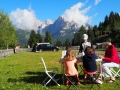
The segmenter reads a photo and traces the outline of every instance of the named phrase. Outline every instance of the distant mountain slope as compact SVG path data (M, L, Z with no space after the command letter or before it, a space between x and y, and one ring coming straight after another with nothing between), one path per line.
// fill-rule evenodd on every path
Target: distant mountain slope
M78 27L78 24L73 21L71 22L66 21L63 17L59 16L61 17L58 17L58 19L54 21L54 22L50 20L46 20L46 22L42 22L37 19L36 18L36 22L35 27L39 29L35 30L37 32L43 35L45 35L46 31L49 31L53 39L54 43L55 43L56 40L59 40L64 42L66 39L67 37L71 43L72 40L74 35L74 33L78 32L78 31L80 27ZM28 39L29 39L30 31L26 30L17 29L18 40L18 44L19 43L23 46L27 45Z
M27 45L28 40L30 35L30 31L26 30L17 29L16 31L18 38L18 42L23 48L26 44Z
M49 31L50 32L52 36L58 35L62 34L59 32L64 29L65 30L71 30L78 29L79 28L77 23L73 22L75 21L70 22L66 21L63 17L60 16L54 23L48 23L47 25L44 23L45 24L43 28L43 24L42 23L40 27L39 25L39 32L46 33L44 32Z

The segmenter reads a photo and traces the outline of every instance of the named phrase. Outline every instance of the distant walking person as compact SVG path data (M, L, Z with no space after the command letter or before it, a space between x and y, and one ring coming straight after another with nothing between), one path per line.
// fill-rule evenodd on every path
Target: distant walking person
M28 45L28 47L27 51L29 51L30 47L30 45Z

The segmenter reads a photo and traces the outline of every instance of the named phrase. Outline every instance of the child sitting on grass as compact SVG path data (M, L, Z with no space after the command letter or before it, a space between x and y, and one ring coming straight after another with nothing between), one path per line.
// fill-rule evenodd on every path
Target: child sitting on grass
M78 76L78 72L75 66L77 62L77 60L72 50L71 46L68 46L66 49L66 54L62 60L62 61L64 64L65 69L65 73L68 78L70 78L70 76L75 76L75 79L78 85L80 85L80 82ZM68 86L69 82L69 80L66 80L66 86Z

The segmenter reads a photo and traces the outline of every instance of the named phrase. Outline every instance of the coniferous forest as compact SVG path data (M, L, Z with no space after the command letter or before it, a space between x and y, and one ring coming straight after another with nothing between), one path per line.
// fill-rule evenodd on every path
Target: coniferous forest
M80 43L81 40L82 42L82 34L87 33L89 37L89 38L93 43L102 42L103 42L107 39L111 39L112 43L120 43L120 15L118 13L111 11L109 17L107 14L105 17L104 21L99 23L99 25L89 26L87 30L86 30L84 26L81 26L78 32L77 33L76 32L72 41L72 45L79 45Z
M73 36L70 35L66 36L65 40L64 41L60 39L62 38L57 39L54 43L52 39L54 39L55 39L54 37L52 38L52 34L51 36L50 32L46 31L48 32L45 33L49 33L48 35L46 34L45 35L43 38L43 36L44 35L40 35L35 32L32 29L30 36L29 41L28 39L28 44L31 46L33 46L36 41L39 42L44 42L46 41L42 39L44 38L45 37L47 38L45 39L49 42L50 40L50 43L58 46L64 46L69 45L76 46L80 45L80 44L82 40L82 36L84 33L88 34L90 42L91 40L93 44L100 43L104 42L106 39L111 39L112 43L119 43L120 41L120 15L117 13L112 11L112 13L111 11L109 15L110 16L106 15L104 20L102 21L104 22L100 22L98 26L97 25L91 26L89 25L87 29L85 28L87 27L81 26L80 28L77 32L72 35L74 35L72 40L69 39ZM72 31L71 33L73 33Z
M15 29L16 29L15 26L13 26L8 17L9 17L2 9L0 12L0 36L1 36L0 40L1 44L0 43L0 48L7 47L7 48L16 46L14 45L18 43L19 43L25 46L30 45L31 47L37 42L45 42L45 41L49 42L54 45L60 46L64 46L69 45L76 46L80 45L80 44L82 40L82 36L84 33L88 34L89 38L93 43L93 44L100 43L104 42L106 39L111 39L112 43L120 43L120 17L119 13L118 13L111 11L109 15L106 15L103 21L104 22L99 22L99 25L93 25L95 26L88 25L88 28L84 27L86 26L81 26L79 30L77 30L71 37L70 33L67 37L63 38L66 40L61 40L61 38L54 40L56 38L52 37L51 33L47 31L44 37L43 35L42 35L38 33L34 32L34 30L31 30L31 32L29 36L27 34L28 40L22 39L25 37L21 36L16 36ZM73 39L72 40L70 39L73 35ZM22 34L18 34L16 35L20 35ZM20 40L23 42L19 42ZM5 20L8 19L8 21ZM73 33L72 31L71 33ZM24 45L23 43L24 41ZM13 38L10 38L11 37ZM18 38L18 41L17 40Z

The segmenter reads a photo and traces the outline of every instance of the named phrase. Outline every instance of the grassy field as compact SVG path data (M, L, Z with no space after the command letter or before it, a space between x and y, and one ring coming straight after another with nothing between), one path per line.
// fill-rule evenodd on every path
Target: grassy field
M17 54L14 54L10 56L8 56L4 58L0 59L0 90L67 90L67 88L66 86L62 84L62 81L61 76L62 78L61 69L61 64L58 62L61 56L61 51L57 51L59 52L41 52L43 53L36 52L38 53L32 52L21 52ZM40 57L43 57L48 68L57 67L59 68L59 72L55 78L56 78L58 82L61 86L55 86L57 85L53 82L50 82L47 86L47 87L42 88L42 81L45 79L46 75L45 75L42 63L40 59ZM95 84L92 89L93 90L120 90L120 79L118 78L115 79L117 80L113 83L106 83L104 80L103 84L100 85L101 88L99 89ZM80 90L89 90L89 89L91 85L92 84L88 84L84 85L83 82L83 74L80 74L80 80L82 84L83 85L79 86ZM71 90L75 90L75 88L73 86L69 89Z

